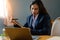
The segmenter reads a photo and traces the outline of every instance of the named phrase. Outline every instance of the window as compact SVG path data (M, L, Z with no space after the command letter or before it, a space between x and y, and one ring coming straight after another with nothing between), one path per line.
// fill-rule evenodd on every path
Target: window
M12 18L12 7L10 1L11 0L0 0L0 18L4 18L4 24L7 25L9 24Z

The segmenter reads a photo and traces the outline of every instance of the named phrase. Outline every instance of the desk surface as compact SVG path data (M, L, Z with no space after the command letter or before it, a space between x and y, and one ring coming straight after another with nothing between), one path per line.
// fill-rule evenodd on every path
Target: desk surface
M45 35L43 36L39 36L38 40L45 40L54 36L49 36Z
M60 40L60 36L50 36L45 35L41 36L33 36L33 40L46 40L53 37L59 37L59 40ZM11 40L8 38L4 37L0 36L0 40ZM2 39L3 38L5 39Z

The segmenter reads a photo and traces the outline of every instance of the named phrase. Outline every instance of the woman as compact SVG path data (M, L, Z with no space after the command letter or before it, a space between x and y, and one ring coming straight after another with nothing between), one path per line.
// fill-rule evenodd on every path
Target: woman
M30 4L30 9L32 14L27 18L27 22L25 23L24 27L27 27L31 29L31 34L34 35L50 35L51 27L50 18L48 14L47 13L47 12L44 7L41 1L33 1L31 5Z

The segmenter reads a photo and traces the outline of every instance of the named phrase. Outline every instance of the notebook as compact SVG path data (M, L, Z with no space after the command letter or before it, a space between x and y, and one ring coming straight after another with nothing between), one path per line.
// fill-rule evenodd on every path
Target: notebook
M33 40L32 37L31 32L30 34L30 29L26 28L5 28L5 35L7 36L12 40Z

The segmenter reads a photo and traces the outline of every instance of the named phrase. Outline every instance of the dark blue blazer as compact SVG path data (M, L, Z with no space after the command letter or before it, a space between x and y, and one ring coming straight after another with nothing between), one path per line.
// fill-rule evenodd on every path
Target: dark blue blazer
M30 15L27 19L26 23L25 23L24 27L27 27L31 29L31 34L34 35L50 35L51 29L51 27L50 18L48 14L39 14L35 24L35 28L32 27L32 15Z

